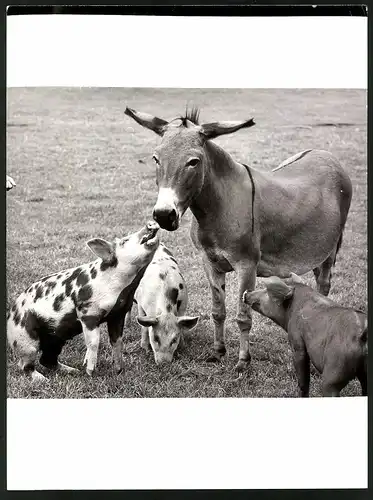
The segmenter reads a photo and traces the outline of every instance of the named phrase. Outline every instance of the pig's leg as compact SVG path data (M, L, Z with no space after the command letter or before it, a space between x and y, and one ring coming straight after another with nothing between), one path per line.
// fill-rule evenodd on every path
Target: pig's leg
M362 391L362 396L367 396L367 367L365 362L362 362L357 371L357 377L360 383Z
M184 350L185 344L184 333L182 330L180 333L180 337L178 347L178 349L182 350L183 348Z
M37 357L38 351L37 347L29 346L30 347L21 354L21 358L19 362L19 366L25 374L30 374L33 382L43 382L48 380L43 376L40 372L35 369L35 365Z
M141 326L141 348L147 353L151 352L151 347L149 337L149 331L148 327ZM138 303L138 316L144 316L147 314L146 313L142 307Z
M91 324L87 325L81 318L82 327L87 351L83 362L83 366L86 365L86 373L90 376L92 375L97 363L97 359L100 339L100 328L98 324Z
M322 392L323 396L330 396L337 397L340 395L340 391L346 386L348 382L354 378L354 374L347 363L342 361L345 354L343 351L334 351L326 350L324 354L324 368L322 372Z
M123 366L123 360L122 356L123 348L122 336L125 319L125 315L123 314L117 314L109 319L107 322L109 337L113 352L114 367L117 374L121 373Z
M36 370L35 365L36 364L39 351L39 342L30 338L24 330L22 330L21 334L17 336L17 342L14 343L14 350L20 357L18 365L21 370L27 375L30 375L33 382L38 382L47 381L46 377L43 376L40 372Z
M300 346L293 347L293 360L294 366L296 373L301 397L309 397L310 373L310 360L307 352L304 346L298 345Z
M127 313L125 317L125 321L124 325L126 329L130 328L131 326L131 309L129 309L129 311Z
M323 381L322 386L322 393L323 397L339 397L340 395L340 390L341 390L338 384L334 384L327 381Z
M187 297L185 294L185 297L182 301L178 311L178 316L184 316L186 312L187 306ZM179 349L181 350L185 348L185 332L182 330L181 329L179 343L177 349L178 351Z
M141 330L141 348L145 350L148 354L149 351L150 353L151 347L149 339L149 334L148 327L143 327L142 325Z
M322 375L322 393L324 397L340 397L340 392L348 383L349 379L341 373L340 368L336 366L331 366L325 365Z
M40 358L40 364L44 366L47 369L53 371L57 371L70 374L79 373L79 370L69 366L63 364L58 361L58 358L62 350L64 343L58 337L54 337L48 344L44 349Z
M151 351L151 346L149 338L149 328L147 327L141 326L141 348L147 353ZM143 316L144 314L145 316L145 313L139 306L139 315Z
M46 353L44 351L40 359L40 364L42 365L49 370L54 371L58 371L62 373L75 374L79 373L79 370L59 362L58 357L53 355L55 353Z

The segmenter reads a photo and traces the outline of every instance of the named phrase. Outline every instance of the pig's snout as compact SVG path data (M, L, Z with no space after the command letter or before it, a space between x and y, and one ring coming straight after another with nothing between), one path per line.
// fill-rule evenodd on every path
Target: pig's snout
M255 292L251 292L247 290L243 293L242 299L244 303L251 306L253 301L255 301Z
M155 221L151 220L149 220L146 225L147 230L152 231L158 231L160 228L159 224Z
M153 246L158 240L158 238L157 238L160 227L155 221L148 221L144 228L139 232L140 244L144 244L149 247Z
M243 293L242 299L244 303L248 305L255 310L257 310L260 306L260 297L257 292L253 291L251 292L247 290Z
M155 356L155 361L158 366L161 366L169 364L172 362L173 358L172 354L163 354L159 355L159 354Z

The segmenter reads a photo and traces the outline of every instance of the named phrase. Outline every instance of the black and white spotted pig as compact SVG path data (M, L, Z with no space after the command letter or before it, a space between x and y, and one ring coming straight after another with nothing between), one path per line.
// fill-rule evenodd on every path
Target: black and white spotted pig
M42 380L46 378L34 368L37 356L41 351L40 364L50 369L59 369L70 373L79 371L58 362L58 357L66 341L83 332L87 349L83 364L90 376L96 367L100 335L100 324L106 322L113 351L114 367L118 373L122 368L122 334L125 315L132 305L134 294L139 283L159 244L158 224L152 221L138 232L110 242L100 239L92 239L87 243L90 248L99 258L92 262L45 277L32 285L18 297L8 314L7 335L9 344L20 357L20 365L24 372L31 374L33 380Z
M172 361L175 352L182 339L182 330L195 328L199 318L195 317L184 316L188 301L186 284L180 272L177 262L167 247L162 242L153 256L152 264L148 266L137 290L135 296L138 308L138 315L137 320L142 327L141 345L146 351L153 350L155 361L158 364L168 363Z

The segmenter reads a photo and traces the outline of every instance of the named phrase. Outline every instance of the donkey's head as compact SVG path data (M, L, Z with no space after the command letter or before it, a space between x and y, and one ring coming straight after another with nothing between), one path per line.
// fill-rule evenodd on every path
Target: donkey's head
M173 119L169 122L145 113L138 112L127 107L125 113L141 125L153 131L162 137L162 142L155 148L153 159L156 165L156 180L158 188L158 196L153 213L154 218L162 228L171 231L178 229L181 218L193 199L200 191L204 183L206 164L206 153L205 144L207 140L215 138L221 135L232 133L240 129L254 125L253 119L238 122L219 122L203 124L198 124L199 110L195 109L186 112L185 116Z

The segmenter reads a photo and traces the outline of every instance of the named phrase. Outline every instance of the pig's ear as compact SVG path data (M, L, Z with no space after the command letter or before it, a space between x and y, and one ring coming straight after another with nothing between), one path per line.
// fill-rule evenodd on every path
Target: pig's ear
M294 273L290 273L290 277L293 283L304 284L304 283L300 277L296 274Z
M100 238L96 238L88 241L87 244L88 246L95 255L99 257L105 262L111 262L115 256L115 249L112 243Z
M288 299L292 296L294 291L294 287L287 285L283 280L276 276L269 277L265 281L265 285L269 293L275 297L279 299L284 300Z
M198 316L194 317L183 316L178 318L177 322L180 327L190 330L194 328L197 325L199 318Z
M145 327L154 326L159 322L158 318L153 316L137 316L137 321L140 325Z

